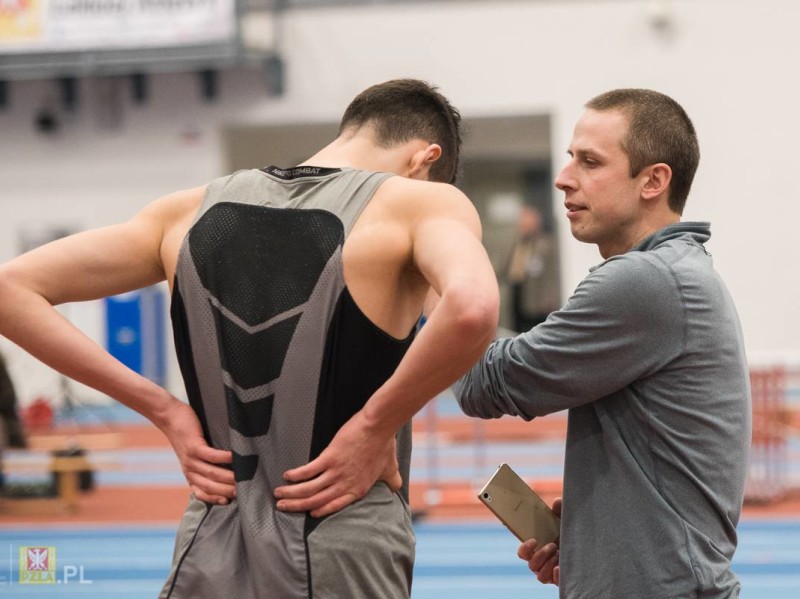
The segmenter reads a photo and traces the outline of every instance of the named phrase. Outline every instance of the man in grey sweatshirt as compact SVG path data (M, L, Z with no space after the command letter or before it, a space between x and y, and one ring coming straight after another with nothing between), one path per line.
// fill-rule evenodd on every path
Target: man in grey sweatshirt
M741 330L734 305L703 244L710 238L710 225L679 220L700 158L694 127L683 109L673 99L651 90L610 91L591 100L576 127L568 152L570 158L554 183L565 195L565 206L574 238L597 245L605 261L591 270L565 305L542 324L514 338L496 340L476 366L456 384L455 391L465 414L492 419L507 414L527 419L569 409L560 545L539 546L534 539L522 544L518 552L541 581L559 584L561 598L657 599L738 597L740 584L731 570L746 473L751 429L749 380Z

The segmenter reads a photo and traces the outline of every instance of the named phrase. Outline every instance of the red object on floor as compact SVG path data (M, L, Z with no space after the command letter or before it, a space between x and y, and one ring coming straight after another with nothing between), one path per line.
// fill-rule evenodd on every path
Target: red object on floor
M48 430L52 428L54 415L52 407L49 402L44 398L41 397L36 399L29 405L21 410L21 418L25 426L28 431L37 431Z

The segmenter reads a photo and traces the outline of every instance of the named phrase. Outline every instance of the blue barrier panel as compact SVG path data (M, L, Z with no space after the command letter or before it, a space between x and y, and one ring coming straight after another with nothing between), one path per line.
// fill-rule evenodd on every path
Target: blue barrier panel
M157 285L139 290L105 298L106 326L106 346L109 352L121 362L133 370L158 384L164 386L166 378L165 298L163 292Z

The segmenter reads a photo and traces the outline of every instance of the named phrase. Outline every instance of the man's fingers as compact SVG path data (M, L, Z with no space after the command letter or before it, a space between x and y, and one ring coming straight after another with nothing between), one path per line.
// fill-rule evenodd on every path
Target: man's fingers
M545 584L554 583L554 570L558 563L557 552L541 566L537 573L537 578L541 583Z
M555 566L553 570L553 583L557 586L559 585L560 577L560 566Z
M232 470L204 464L195 470L196 474L209 480L210 481L226 485L235 485L235 476Z
M196 473L187 475L188 480L193 489L200 489L205 495L223 497L231 499L236 497L236 485L232 483L216 482L206 477L198 476Z
M296 499L309 498L320 493L328 487L330 483L329 481L330 477L328 472L314 478L293 484L283 485L275 489L274 496L278 499L283 499L292 500Z
M393 476L392 476L387 479L383 479L387 484L393 492L399 491L402 487L402 478L399 472L395 472Z
M538 543L536 539L529 539L521 544L518 550L518 557L523 560L527 562L532 558L535 553Z
M534 553L533 557L529 561L529 567L532 571L537 572L544 567L545 564L556 555L557 549L556 545L552 543L549 543Z
M351 493L350 493L337 497L337 498L318 509L314 509L310 514L314 517L320 518L336 512L351 504L359 498Z
M313 515L317 516L315 511L324 508L338 496L336 489L333 487L328 487L317 493L310 496L303 496L296 499L282 498L277 501L277 508L282 511L292 512L311 511Z
M195 485L190 485L195 497L196 498L201 501L218 505L227 505L231 501L226 497L207 493L200 488Z
M329 485L332 475L328 471L314 479L291 485L285 485L275 489L274 494L278 500L277 505L278 510L294 512L318 510L337 497L338 489L335 485Z
M382 473L379 479L387 484L391 490L396 492L402 488L402 477L399 471L399 466L396 454L396 442L391 443L391 450L389 454L389 461L386 467Z
M185 471L187 478L202 480L205 479L209 481L231 486L235 484L235 476L232 470L199 460L192 460L187 465ZM193 480L192 482L198 482Z
M552 510L560 517L561 517L562 507L562 498L560 497L555 499L552 506Z
M557 573L559 553L557 547L553 542L539 548L536 539L531 539L521 544L518 550L518 557L528 562L528 567L536 576L541 583L547 584L552 583L557 584Z
M326 470L326 466L321 456L316 459L300 467L285 471L283 475L285 481L297 483L317 477Z
M205 445L201 445L196 448L196 453L195 457L203 461L216 464L232 464L232 452L218 449Z

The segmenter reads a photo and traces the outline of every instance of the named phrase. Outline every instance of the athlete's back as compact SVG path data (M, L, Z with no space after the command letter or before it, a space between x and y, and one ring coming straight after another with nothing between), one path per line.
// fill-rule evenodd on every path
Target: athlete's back
M414 539L407 504L381 482L362 500L325 520L276 511L273 490L283 483L282 473L318 456L339 429L392 373L413 338L413 328L397 340L374 325L360 310L345 284L342 250L353 225L387 174L363 171L302 167L240 172L212 183L180 250L173 286L172 314L179 359L188 394L211 446L232 451L238 500L226 506L214 506L193 500L181 524L172 574L163 592L164 597L218 597L235 588L238 597L346 597L404 596L409 593ZM408 465L409 444L400 442L400 462Z

